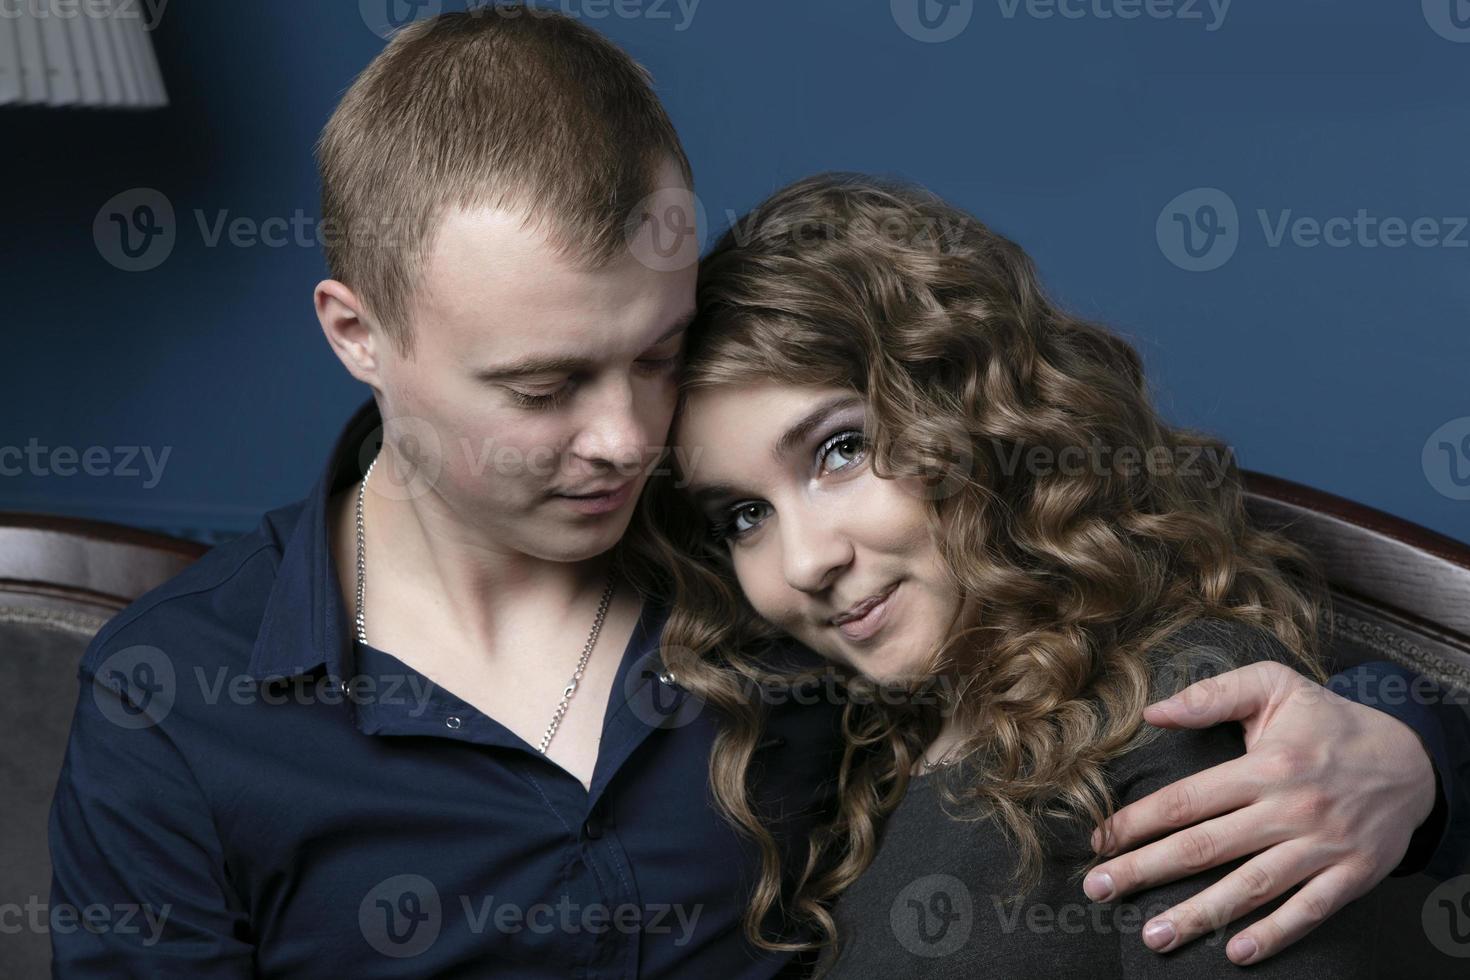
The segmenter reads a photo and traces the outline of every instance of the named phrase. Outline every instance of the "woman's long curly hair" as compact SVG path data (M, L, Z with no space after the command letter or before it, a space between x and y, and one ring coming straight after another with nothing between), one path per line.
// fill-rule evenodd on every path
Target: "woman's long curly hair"
M767 384L852 388L867 399L866 443L876 476L915 478L963 612L929 669L952 681L943 700L963 731L964 784L944 786L946 800L995 817L1013 842L1021 890L1035 883L1044 854L1041 820L1055 815L1101 825L1113 807L1103 765L1146 737L1141 710L1158 692L1155 651L1184 624L1206 618L1240 621L1274 634L1304 670L1321 680L1317 656L1320 583L1307 556L1285 539L1248 524L1239 472L1228 447L1211 437L1169 426L1151 405L1139 356L1127 341L1064 312L1046 298L1028 255L973 217L919 188L857 175L828 174L784 188L732 227L702 264L697 322L689 335L681 410L688 392L719 386ZM759 846L762 870L745 917L746 936L764 949L807 950L836 940L831 905L874 857L881 820L903 799L913 767L941 726L940 711L889 698L850 698L843 707L844 747L835 818L810 837L804 866L793 875L751 792L750 770L765 714L760 693L782 678L768 656L779 637L745 602L726 550L680 489L677 459L650 483L623 549L627 572L645 590L674 600L661 645L667 667L722 718L710 765L711 792L724 814Z

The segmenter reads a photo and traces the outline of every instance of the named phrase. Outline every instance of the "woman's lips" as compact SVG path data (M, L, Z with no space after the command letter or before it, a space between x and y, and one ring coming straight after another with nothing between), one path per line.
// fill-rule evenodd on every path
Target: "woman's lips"
M888 617L888 612L893 603L893 598L898 587L898 582L890 587L879 601L869 607L864 614L858 617L834 624L843 635L852 641L862 641L870 638L881 628Z

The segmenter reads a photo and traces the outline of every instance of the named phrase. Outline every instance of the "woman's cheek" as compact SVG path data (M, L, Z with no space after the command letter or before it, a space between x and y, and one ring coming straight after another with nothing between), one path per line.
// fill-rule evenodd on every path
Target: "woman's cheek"
M874 494L881 498L874 501L872 509L879 517L874 526L885 530L885 549L893 553L928 552L934 543L933 532L929 519L929 509L918 486L906 480L880 480L873 478Z
M736 547L733 557L733 565L738 583L752 609L762 618L779 627L787 629L790 616L781 608L781 587L779 566L772 554L762 554L772 549L761 547L759 542Z

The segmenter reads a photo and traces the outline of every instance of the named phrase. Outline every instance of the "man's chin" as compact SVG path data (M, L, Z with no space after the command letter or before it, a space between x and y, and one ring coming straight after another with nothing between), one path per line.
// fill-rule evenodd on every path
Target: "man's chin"
M520 550L541 560L572 563L590 560L606 553L618 544L625 534L631 521L632 509L628 508L625 512L610 514L595 523L546 522L541 533L526 542Z

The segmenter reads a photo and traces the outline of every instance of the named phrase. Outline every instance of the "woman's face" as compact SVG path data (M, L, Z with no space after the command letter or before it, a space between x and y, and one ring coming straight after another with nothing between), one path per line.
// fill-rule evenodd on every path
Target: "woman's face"
M865 401L849 389L770 386L724 387L691 392L674 434L693 500L729 550L739 583L756 613L819 653L879 681L913 680L954 623L961 604L945 573L917 481L879 479L872 472L864 439Z

